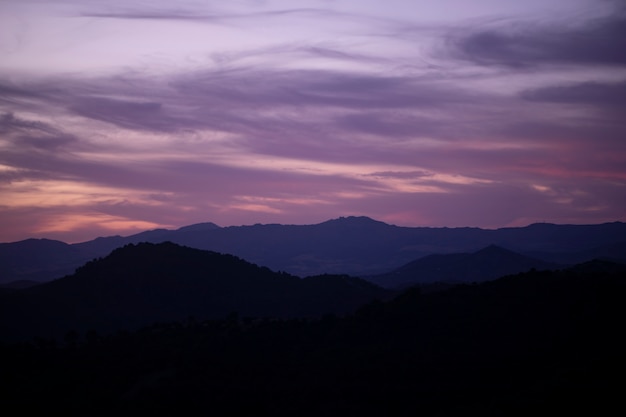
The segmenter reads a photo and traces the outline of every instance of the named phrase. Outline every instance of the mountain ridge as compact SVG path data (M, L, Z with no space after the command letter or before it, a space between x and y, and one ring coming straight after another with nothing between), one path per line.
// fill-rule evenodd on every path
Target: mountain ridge
M626 259L626 237L626 223L615 222L592 225L571 225L535 224L518 228L487 229L473 228L410 227L391 225L363 216L348 216L309 225L291 225L271 224L221 227L211 222L199 223L172 230L164 229L150 230L128 236L109 236L72 244L61 242L54 247L44 241L30 240L31 249L20 249L21 242L0 244L0 284L22 279L44 281L60 277L91 259L104 256L116 248L130 243L171 241L186 246L236 255L251 262L300 276L315 275L328 273L360 276L382 274L427 255L475 251L491 244L496 244L546 261L573 264L599 257L609 256L615 259ZM16 250L20 256L12 255Z

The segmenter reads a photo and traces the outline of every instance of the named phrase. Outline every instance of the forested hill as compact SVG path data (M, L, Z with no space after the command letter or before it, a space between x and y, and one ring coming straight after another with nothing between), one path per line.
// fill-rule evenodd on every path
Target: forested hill
M0 305L0 323L4 337L11 336L58 335L71 330L83 330L114 331L118 329L131 329L161 321L187 320L190 316L197 319L222 318L233 312L242 316L287 318L317 316L328 313L340 314L352 311L364 303L386 296L386 291L365 281L345 276L322 276L303 279L255 265L233 256L184 247L172 243L142 244L128 245L114 251L107 257L92 261L79 268L75 274L28 289L3 293Z

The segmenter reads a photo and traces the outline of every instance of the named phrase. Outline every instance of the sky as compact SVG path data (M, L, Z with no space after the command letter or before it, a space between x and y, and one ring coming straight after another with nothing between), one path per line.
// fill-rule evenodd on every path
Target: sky
M626 1L601 0L384 0L242 0L238 1L90 0L0 0L0 243L35 237L77 242L115 234L126 235L153 228L175 228L199 222L213 222L221 226L263 223L313 224L341 216L364 215L396 225L499 228L523 226L533 223L590 224L626 220Z

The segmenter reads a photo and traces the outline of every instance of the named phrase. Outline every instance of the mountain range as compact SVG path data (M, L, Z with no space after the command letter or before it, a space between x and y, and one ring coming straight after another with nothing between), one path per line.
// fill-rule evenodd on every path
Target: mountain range
M152 231L126 238L104 238L76 245L44 241L54 251L37 253L37 240L11 243L3 261L26 267L30 258L61 271L88 253L94 258L63 277L29 287L24 281L0 287L0 386L9 407L34 415L60 408L67 415L204 415L208 410L219 415L302 416L334 415L515 416L549 413L609 414L621 405L620 377L626 369L623 353L626 345L619 331L626 315L623 299L626 292L626 263L596 260L569 267L529 255L552 253L562 260L591 255L622 259L621 223L592 226L540 226L500 231L440 229L423 231L430 240L410 228L399 228L363 218L348 218L311 226L294 226L302 235L289 234L292 226L268 225L226 230L209 224L191 226L182 231ZM237 239L245 239L240 247L251 249L260 244L259 255L283 248L293 266L304 247L318 259L336 260L335 267L381 265L385 254L414 253L409 244L439 248L442 253L419 256L383 274L363 275L370 281L346 275L321 274L303 278L287 272L277 272L235 256L168 242L144 242L178 236L216 243L214 233L222 231L236 249ZM122 244L103 257L93 255L113 244ZM522 254L509 248L515 243L529 249ZM487 239L498 242L467 250ZM309 267L328 268L330 264L310 262ZM432 291L433 281L449 283ZM281 240L290 237L291 249ZM123 243L130 238L140 243Z
M344 217L312 225L286 225L274 224L220 227L212 223L203 223L182 227L176 230L158 229L127 236L100 237L90 241L72 244L46 239L28 239L24 241L0 244L0 284L20 280L48 281L69 274L89 260L107 255L115 249L131 243L147 242L156 243L168 241L190 247L235 255L253 263L301 277L326 273L370 276L387 273L426 256L436 254L470 253L494 245L547 262L571 265L597 258L626 260L626 223L618 222L593 225L573 225L535 224L524 227L495 229L461 228L403 227L388 224L365 217Z

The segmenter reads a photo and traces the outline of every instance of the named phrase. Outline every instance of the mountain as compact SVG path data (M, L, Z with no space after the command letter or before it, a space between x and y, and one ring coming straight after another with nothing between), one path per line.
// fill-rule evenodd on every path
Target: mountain
M448 283L458 283L479 282L496 279L506 275L514 274L534 269L540 270L559 269L560 265L543 261L522 255L495 245L491 245L473 253L437 254L424 257L409 263L389 273L364 278L385 288L398 288L421 284L428 284L437 282Z
M199 319L223 318L234 311L242 316L265 317L310 317L329 313L342 314L353 310L366 302L386 296L387 291L360 279L343 276L324 276L301 279L285 273L277 273L233 256L184 247L169 242L159 244L143 243L135 245L131 244L115 250L107 257L92 261L79 268L75 274L27 289L0 294L0 327L3 337L63 334L69 330L86 330L111 331L119 329L131 329L156 322L183 321L193 316Z
M220 227L212 223L204 223L182 227L176 230L157 229L124 237L120 236L102 237L86 242L69 245L56 241L56 249L40 243L38 249L26 248L21 242L0 244L0 283L24 279L50 280L64 275L91 259L105 256L113 250L130 243L170 241L185 246L235 255L256 264L299 276L306 276L324 274L346 274L359 276L382 274L427 255L472 252L493 244L550 262L579 263L599 257L626 258L626 223L615 222L596 225L566 225L536 224L525 227L496 229L462 228L399 227L365 217L344 217L312 225L259 224L247 226ZM11 263L1 263L6 258L12 259Z
M71 273L81 264L91 258L84 255L79 247L58 241L46 239L29 239L12 243L0 243L0 284L20 280L45 281Z

